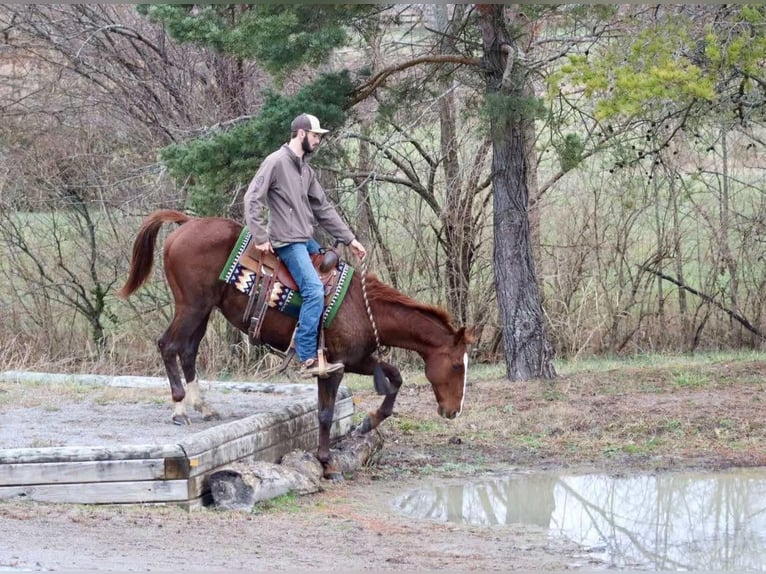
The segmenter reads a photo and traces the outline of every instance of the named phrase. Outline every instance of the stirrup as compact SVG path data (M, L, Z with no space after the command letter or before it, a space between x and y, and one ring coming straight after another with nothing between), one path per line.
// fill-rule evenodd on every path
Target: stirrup
M301 364L300 371L300 376L303 378L310 378L314 377L323 378L328 378L332 373L340 371L344 369L344 365L341 363L329 363L322 358L313 358L305 361Z

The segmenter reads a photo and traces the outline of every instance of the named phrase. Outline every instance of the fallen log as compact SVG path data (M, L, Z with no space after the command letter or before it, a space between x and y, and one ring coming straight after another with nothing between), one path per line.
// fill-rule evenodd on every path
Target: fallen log
M363 434L364 435L353 433L348 435L336 449L331 449L331 455L332 461L337 470L342 473L355 471L371 462L377 453L382 449L383 443L382 435L376 430Z
M215 507L224 510L237 510L250 512L256 503L290 493L301 495L319 492L322 488L323 467L313 454L303 451L294 451L284 456L280 464L258 461L249 463L237 462L210 474L209 481L211 492ZM379 432L374 431L363 435L354 435L347 437L339 447L331 450L331 459L340 473L352 472L367 464L382 447L382 437Z

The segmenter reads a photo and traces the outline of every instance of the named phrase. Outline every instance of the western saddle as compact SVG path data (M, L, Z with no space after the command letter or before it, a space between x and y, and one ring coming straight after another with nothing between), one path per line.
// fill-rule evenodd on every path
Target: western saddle
M275 253L256 249L252 242L240 257L239 263L251 271L255 273L253 284L243 318L244 323L248 326L248 335L251 344L256 345L264 344L261 337L261 331L264 317L271 303L271 295L277 282L291 290L298 291L298 286L284 263ZM324 287L325 307L335 290L340 276L338 272L340 260L339 254L334 249L327 249L311 256L312 262ZM324 327L320 325L318 356L321 371L326 364L324 337ZM279 370L284 370L295 352L293 340L284 354L285 358ZM284 353L278 349L272 349L280 354Z

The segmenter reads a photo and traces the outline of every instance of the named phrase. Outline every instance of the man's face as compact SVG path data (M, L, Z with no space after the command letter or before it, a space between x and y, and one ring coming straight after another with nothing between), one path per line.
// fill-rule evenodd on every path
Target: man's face
M306 131L304 133L304 137L302 141L302 148L305 154L311 154L321 141L323 135L314 132Z

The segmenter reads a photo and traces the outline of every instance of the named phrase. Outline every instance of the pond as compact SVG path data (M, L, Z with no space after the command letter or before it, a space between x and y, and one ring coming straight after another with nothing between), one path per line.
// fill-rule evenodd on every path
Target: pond
M764 571L766 565L766 469L756 468L713 473L668 473L653 475L610 476L603 474L578 475L534 474L492 478L467 484L447 485L432 485L406 493L394 501L395 508L411 516L442 521L496 527L519 524L544 528L553 536L563 536L581 545L591 554L614 566L647 570Z

